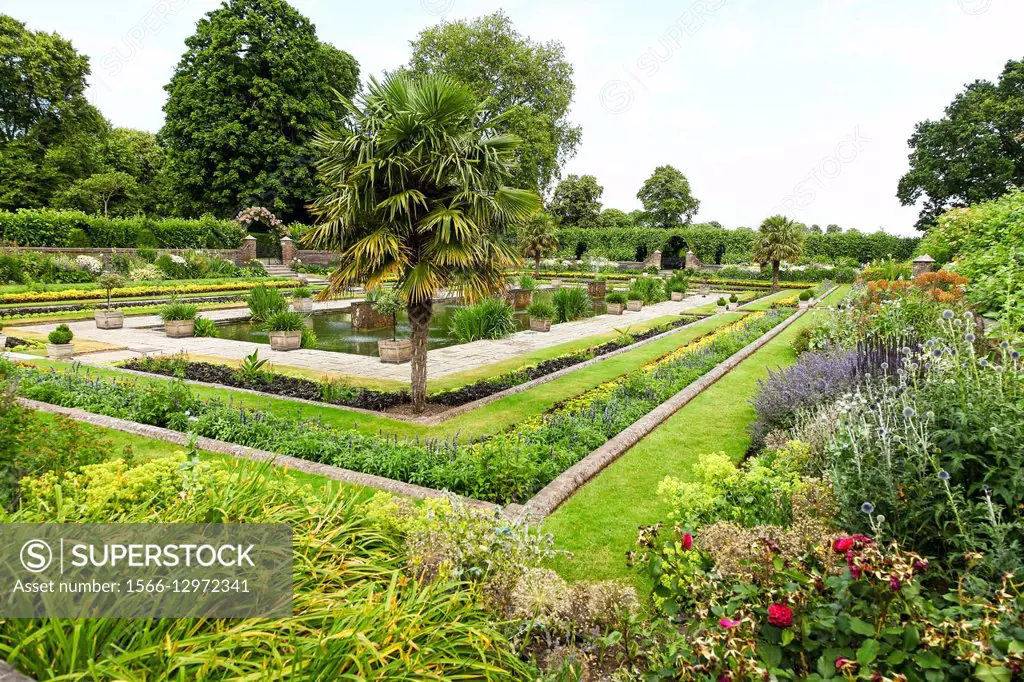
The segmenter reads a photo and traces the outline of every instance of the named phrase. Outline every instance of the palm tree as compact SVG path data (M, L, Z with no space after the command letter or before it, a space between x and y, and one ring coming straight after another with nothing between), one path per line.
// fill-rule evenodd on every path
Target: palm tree
M317 167L327 191L310 207L319 222L305 242L314 247L341 250L341 261L320 298L325 299L350 286L364 284L371 292L391 280L409 314L412 344L412 397L414 410L421 413L426 406L427 341L434 297L444 289L474 301L504 288L506 270L522 262L517 253L504 239L506 232L527 219L540 208L540 197L530 191L506 187L519 143L517 138L492 133L502 117L492 117L477 103L469 89L445 76L414 77L396 73L379 82L374 80L356 102L337 94L348 120L341 130L320 132L314 143L321 157Z
M803 230L796 222L782 215L776 215L765 220L760 227L754 247L753 254L755 259L760 263L771 263L773 270L773 292L779 290L779 275L782 261L793 262L799 259L803 251L804 237Z
M540 263L543 258L557 251L559 242L551 216L543 211L533 217L523 228L521 238L524 256L535 261L535 274L540 275Z

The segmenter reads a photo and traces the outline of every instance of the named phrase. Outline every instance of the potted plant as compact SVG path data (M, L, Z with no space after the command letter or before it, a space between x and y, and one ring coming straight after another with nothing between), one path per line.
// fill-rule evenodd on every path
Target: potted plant
M67 324L61 324L53 331L49 333L48 338L47 352L50 359L59 360L70 359L74 354L74 346L72 343L74 336Z
M530 318L530 327L531 331L540 332L550 332L552 320L556 317L557 312L553 304L548 300L536 300L527 308L527 312Z
M644 300L643 293L634 281L627 295L627 310L631 312L637 312L641 311L644 305Z
M118 273L105 273L98 280L99 286L106 291L106 309L96 309L94 316L97 328L106 330L123 328L124 322L124 311L111 309L111 295L113 289L125 287L125 278Z
M403 364L411 361L412 353L412 344L411 339L397 340L397 316L402 307L402 303L396 290L392 289L379 289L372 294L371 301L373 309L376 313L391 317L392 340L378 340L378 354L382 363L391 364Z
M720 297L717 302L718 312L724 312L728 305L728 301L724 297Z
M675 272L667 282L666 287L673 302L681 302L688 291L689 285L685 275L681 272Z
M737 295L734 293L730 296L729 301L728 310L733 311L738 310L739 306L739 300Z
M799 296L799 305L798 303L800 309L806 309L811 306L811 302L813 298L813 290L808 289L801 292Z
M175 297L161 308L160 316L165 326L165 333L172 338L184 338L194 336L195 326L195 320L198 314L197 306L180 302Z
M292 293L292 308L295 312L300 313L308 314L312 312L312 292L310 288L306 286L301 286L294 289Z
M508 293L508 302L517 310L522 310L528 307L532 301L533 292L537 289L536 281L530 275L523 275L519 278L518 287L511 287Z
M606 297L607 308L608 314L615 315L622 315L625 309L627 301L626 295L620 292L613 292Z
M270 317L264 325L269 334L271 349L275 351L291 351L301 348L302 342L302 331L305 327L305 319L299 313L286 311L277 313Z

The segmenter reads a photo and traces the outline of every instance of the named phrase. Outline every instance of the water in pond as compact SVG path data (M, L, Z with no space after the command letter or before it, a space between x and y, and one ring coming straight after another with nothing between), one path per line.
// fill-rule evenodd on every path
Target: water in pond
M371 356L378 356L377 341L393 338L391 328L368 331L353 331L351 323L351 315L346 311L312 315L307 318L307 326L312 328L318 339L316 349ZM431 321L428 345L429 350L459 344L458 340L450 335L448 330L451 318L460 305L447 303L436 303ZM267 332L248 322L219 326L220 338L269 344L269 336ZM398 338L409 338L409 329L407 315L400 312L397 332ZM520 330L529 328L529 318L522 312L517 312L516 317Z

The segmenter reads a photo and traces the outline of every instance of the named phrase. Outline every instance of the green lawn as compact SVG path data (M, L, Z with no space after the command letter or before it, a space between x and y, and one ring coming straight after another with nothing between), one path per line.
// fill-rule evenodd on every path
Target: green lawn
M790 344L801 329L813 323L813 313L803 318L691 402L572 497L545 522L545 529L555 535L558 548L570 551L574 559L561 558L553 562L553 567L569 580L627 578L632 575L625 563L626 552L633 548L639 526L659 522L668 511L656 496L657 485L667 476L686 477L694 462L704 453L723 451L738 461L745 454L750 442L747 427L755 415L749 401L756 391L758 381L767 376L768 369L793 363L797 357ZM833 305L842 299L849 286L832 294L827 303Z
M130 448L134 457L144 460L168 456L183 452L184 448L180 445L83 423L80 427L97 438L108 442L111 460L123 456L126 448ZM372 489L326 478L304 472L285 468L286 474L296 480L307 484L330 495L343 487L359 492L360 497L369 498L378 491ZM221 454L203 451L199 453L201 459L213 463L224 463L254 472L261 472L266 465ZM33 419L40 424L53 425L56 416L47 413L33 412Z
M293 416L298 412L308 418L319 418L326 424L341 428L355 428L368 433L380 433L402 437L444 438L459 434L464 438L493 434L532 416L542 413L559 403L631 371L658 358L723 325L741 318L741 314L735 313L702 320L678 332L612 358L605 359L593 365L519 394L511 395L435 426L412 424L382 416L354 412L340 407L301 404L284 398L251 395L220 388L193 387L194 393L205 399L215 398L278 414ZM124 375L105 369L87 368L93 376L124 379ZM40 360L33 364L67 369L67 364ZM145 377L137 379L140 383L167 382L166 378Z

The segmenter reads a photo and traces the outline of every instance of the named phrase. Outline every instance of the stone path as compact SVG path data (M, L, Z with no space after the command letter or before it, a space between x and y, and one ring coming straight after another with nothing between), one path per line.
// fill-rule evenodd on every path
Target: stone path
M78 358L93 364L113 363L141 356L185 353L238 361L258 350L261 357L279 366L307 369L365 378L406 382L410 380L411 365L385 365L375 357L316 350L274 352L265 344L220 339L200 338L173 339L165 336L158 316L126 317L124 330L98 330L93 321L83 321L69 324L76 338L102 342L128 350L91 353ZM680 302L667 302L645 307L640 311L619 316L606 315L553 326L550 333L523 331L501 340L475 342L430 351L428 357L429 377L435 378L514 358L524 354L661 317L679 314L717 300L717 294L693 295ZM248 318L247 308L236 309L203 311L203 317L219 321ZM313 304L317 312L348 308L356 299ZM46 334L55 329L56 323L21 327L29 331Z

